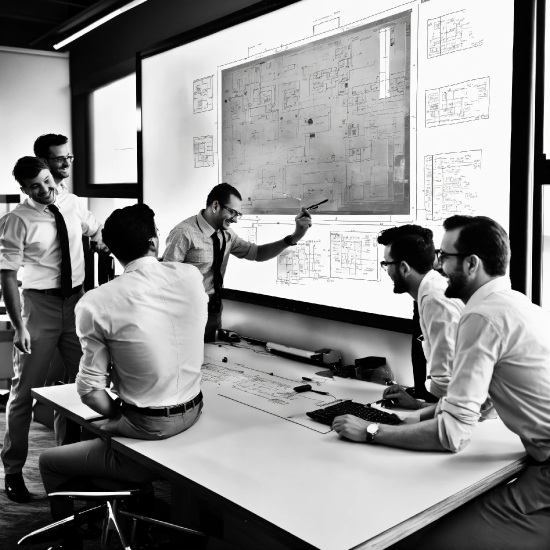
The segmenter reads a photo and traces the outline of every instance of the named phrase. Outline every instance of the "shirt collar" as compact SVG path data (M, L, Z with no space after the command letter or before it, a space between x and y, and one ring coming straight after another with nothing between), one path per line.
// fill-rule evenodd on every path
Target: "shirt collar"
M423 278L420 283L418 290L418 301L419 303L421 298L428 292L428 283L437 277L441 276L438 272L432 269L433 270L428 271Z
M463 314L464 314L479 304L492 293L498 292L504 290L511 290L511 282L509 278L505 276L501 276L491 280L483 285L478 289L473 294L466 305Z
M153 256L145 256L140 258L139 258L130 262L126 265L124 269L124 273L128 273L139 269L145 265L156 263L158 263L158 259Z
M203 215L204 210L201 210L197 216L197 222L201 230L207 235L211 237L213 234L217 232L204 218Z
M28 197L27 196L26 200L29 206L41 213L45 213L43 212L51 205L46 205L39 203L35 202L32 198ZM61 210L57 201L57 196L56 198L52 204L54 204Z

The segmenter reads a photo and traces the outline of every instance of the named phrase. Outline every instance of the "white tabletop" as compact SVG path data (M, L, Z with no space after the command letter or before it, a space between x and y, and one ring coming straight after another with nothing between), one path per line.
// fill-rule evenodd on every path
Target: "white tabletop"
M498 420L480 423L469 446L459 454L409 451L345 441L333 432L324 434L224 396L224 388L203 381L204 405L203 416L192 429L164 441L147 441L114 437L113 446L170 475L171 479L190 480L322 550L345 550L353 548L383 548L447 512L520 469L525 453L519 439ZM312 377L319 368L278 358L259 355L246 350L224 347L206 346L205 354L218 365L223 355L229 359L227 365L246 365L288 380L300 381L302 376ZM384 388L370 383L340 379L326 381L319 387L337 397L369 402L379 398Z

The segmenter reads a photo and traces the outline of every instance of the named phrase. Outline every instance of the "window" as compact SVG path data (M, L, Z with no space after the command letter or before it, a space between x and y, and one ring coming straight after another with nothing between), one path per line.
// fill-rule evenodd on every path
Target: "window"
M136 75L133 74L92 92L90 105L91 135L91 173L90 184L106 184L137 183L137 133L136 96Z

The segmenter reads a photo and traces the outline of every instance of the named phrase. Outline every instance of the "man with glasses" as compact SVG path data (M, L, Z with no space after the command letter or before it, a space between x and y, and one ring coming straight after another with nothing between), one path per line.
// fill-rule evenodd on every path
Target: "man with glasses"
M43 159L47 164L57 186L57 193L68 193L68 188L65 181L69 176L69 169L74 159L73 155L69 154L68 143L68 137L58 134L45 134L37 138L34 144L34 152L35 156Z
M439 401L434 418L415 424L392 426L372 424L348 415L335 418L333 428L342 436L355 441L364 441L421 451L460 451L466 447L481 416L481 409L488 396L505 425L520 438L529 457L528 465L514 482L499 485L459 508L428 527L396 544L395 548L414 548L418 550L514 550L518 549L547 550L550 534L550 315L519 292L513 291L506 273L510 256L509 239L503 228L489 217L456 215L444 221L445 232L439 255L443 270L449 278L447 297L460 299L466 304L458 327L452 378L446 396Z
M394 283L394 293L400 294L407 293L417 302L422 333L422 346L427 363L430 379L429 392L437 399L446 395L451 375L457 326L464 306L460 300L446 298L447 279L433 269L435 256L432 230L416 225L404 225L399 227L393 227L382 231L378 237L378 243L384 245L384 260L380 263ZM401 386L395 385L386 390L386 396L396 401L401 406L413 409L419 409L428 405L411 397Z
M242 215L239 211L241 207L242 198L238 190L227 183L221 183L214 187L208 195L205 209L198 214L183 221L171 230L166 243L166 249L163 256L163 261L188 263L196 266L203 276L204 288L209 297L208 320L205 331L205 341L214 341L217 328L221 328L221 314L222 310L221 289L230 253L238 258L261 262L274 258L290 246L296 245L304 236L312 223L310 213L304 207L295 219L296 227L293 233L276 242L260 245L253 244L237 236L231 227Z

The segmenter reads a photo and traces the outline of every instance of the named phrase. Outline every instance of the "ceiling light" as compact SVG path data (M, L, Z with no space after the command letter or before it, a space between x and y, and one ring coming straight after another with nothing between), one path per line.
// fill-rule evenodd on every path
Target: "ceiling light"
M72 35L64 40L54 45L53 48L57 50L63 47L73 41L79 38L85 34L98 27L117 16L145 2L147 0L134 0L128 4L118 9L98 20L81 30Z

